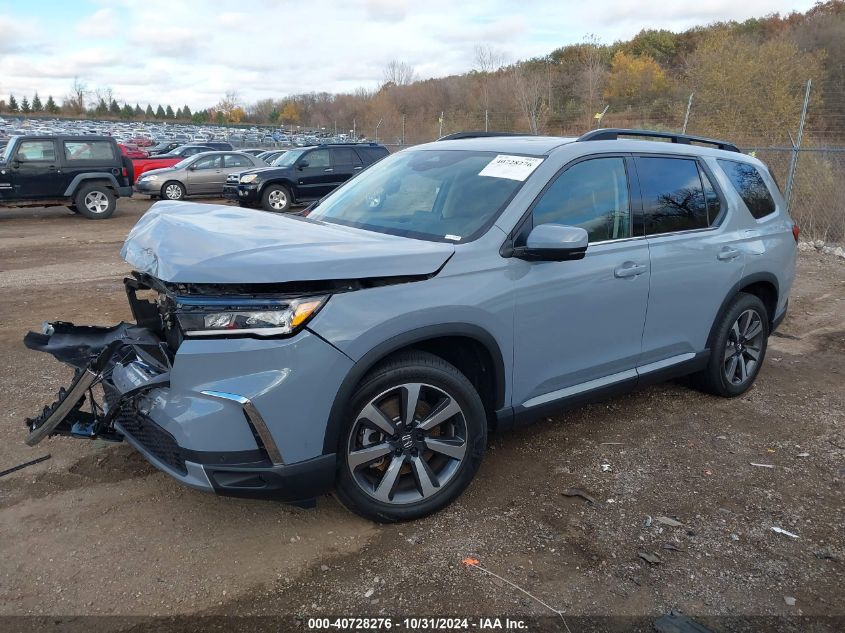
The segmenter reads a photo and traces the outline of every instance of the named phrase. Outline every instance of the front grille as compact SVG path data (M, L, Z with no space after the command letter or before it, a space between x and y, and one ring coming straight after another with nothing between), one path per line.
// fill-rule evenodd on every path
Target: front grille
M125 433L134 439L159 460L174 470L184 475L188 474L182 450L171 434L166 431L149 418L136 410L132 403L122 405L115 418L115 423L119 425Z
M227 181L226 179L227 184L237 184L239 180L239 174L232 174L227 176Z

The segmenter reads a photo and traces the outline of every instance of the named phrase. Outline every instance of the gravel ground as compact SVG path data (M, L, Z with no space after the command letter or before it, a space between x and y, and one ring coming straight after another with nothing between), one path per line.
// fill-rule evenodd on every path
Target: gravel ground
M275 503L217 498L182 487L144 462L127 446L52 437L34 448L24 446L22 420L47 402L69 374L48 356L27 351L20 342L25 331L54 318L103 325L130 318L120 282L128 269L117 253L125 234L150 203L144 199L120 200L117 214L108 221L87 221L62 209L5 211L0 214L0 405L0 470L48 453L53 458L0 479L0 615L190 615L161 627L200 630L198 615L285 615L284 623L327 614L549 616L546 605L565 614L574 631L589 628L581 616L657 617L675 608L719 631L737 624L721 616L771 616L767 629L836 630L845 620L801 623L800 616L845 616L845 503L845 262L832 255L802 251L789 315L770 343L768 357L755 388L736 400L721 400L697 392L676 381L562 414L517 432L493 436L478 478L457 503L435 516L409 524L377 527L348 513L331 497L319 500L316 510L302 510ZM147 627L127 620L96 620L104 628ZM632 621L618 620L610 628L629 630ZM562 494L577 488L593 500ZM479 567L461 564L467 556L479 560ZM798 535L798 539L772 531L774 526ZM532 598L489 572L521 587Z

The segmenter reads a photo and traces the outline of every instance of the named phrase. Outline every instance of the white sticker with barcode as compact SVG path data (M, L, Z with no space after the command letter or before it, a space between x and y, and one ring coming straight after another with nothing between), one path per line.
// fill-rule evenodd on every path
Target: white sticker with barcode
M497 155L494 159L483 168L479 174L481 176L510 179L520 181L526 180L531 173L539 166L543 159L539 158L509 155Z

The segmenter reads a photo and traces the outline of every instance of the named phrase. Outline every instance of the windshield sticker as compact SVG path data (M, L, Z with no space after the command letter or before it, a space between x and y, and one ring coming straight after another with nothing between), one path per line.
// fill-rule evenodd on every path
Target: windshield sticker
M444 237L445 239L453 241L459 241L462 239L461 236L450 234L446 234Z
M520 156L504 155L498 155L479 172L479 176L483 176L499 178L504 178L519 181L524 181L536 168L542 162L543 158L536 158Z

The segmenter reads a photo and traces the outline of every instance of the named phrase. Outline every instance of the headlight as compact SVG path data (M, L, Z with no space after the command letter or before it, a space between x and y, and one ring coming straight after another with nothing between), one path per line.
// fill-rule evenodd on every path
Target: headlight
M258 174L249 174L240 177L240 183L245 184L250 183L254 181L258 178Z
M328 296L302 298L281 302L251 300L244 305L232 305L224 300L214 299L211 303L193 304L187 302L178 304L177 317L182 328L187 336L226 336L236 334L249 334L257 336L276 336L293 334L304 326L308 321L327 301Z
M141 180L155 181L159 179L159 175L146 175L141 178Z

